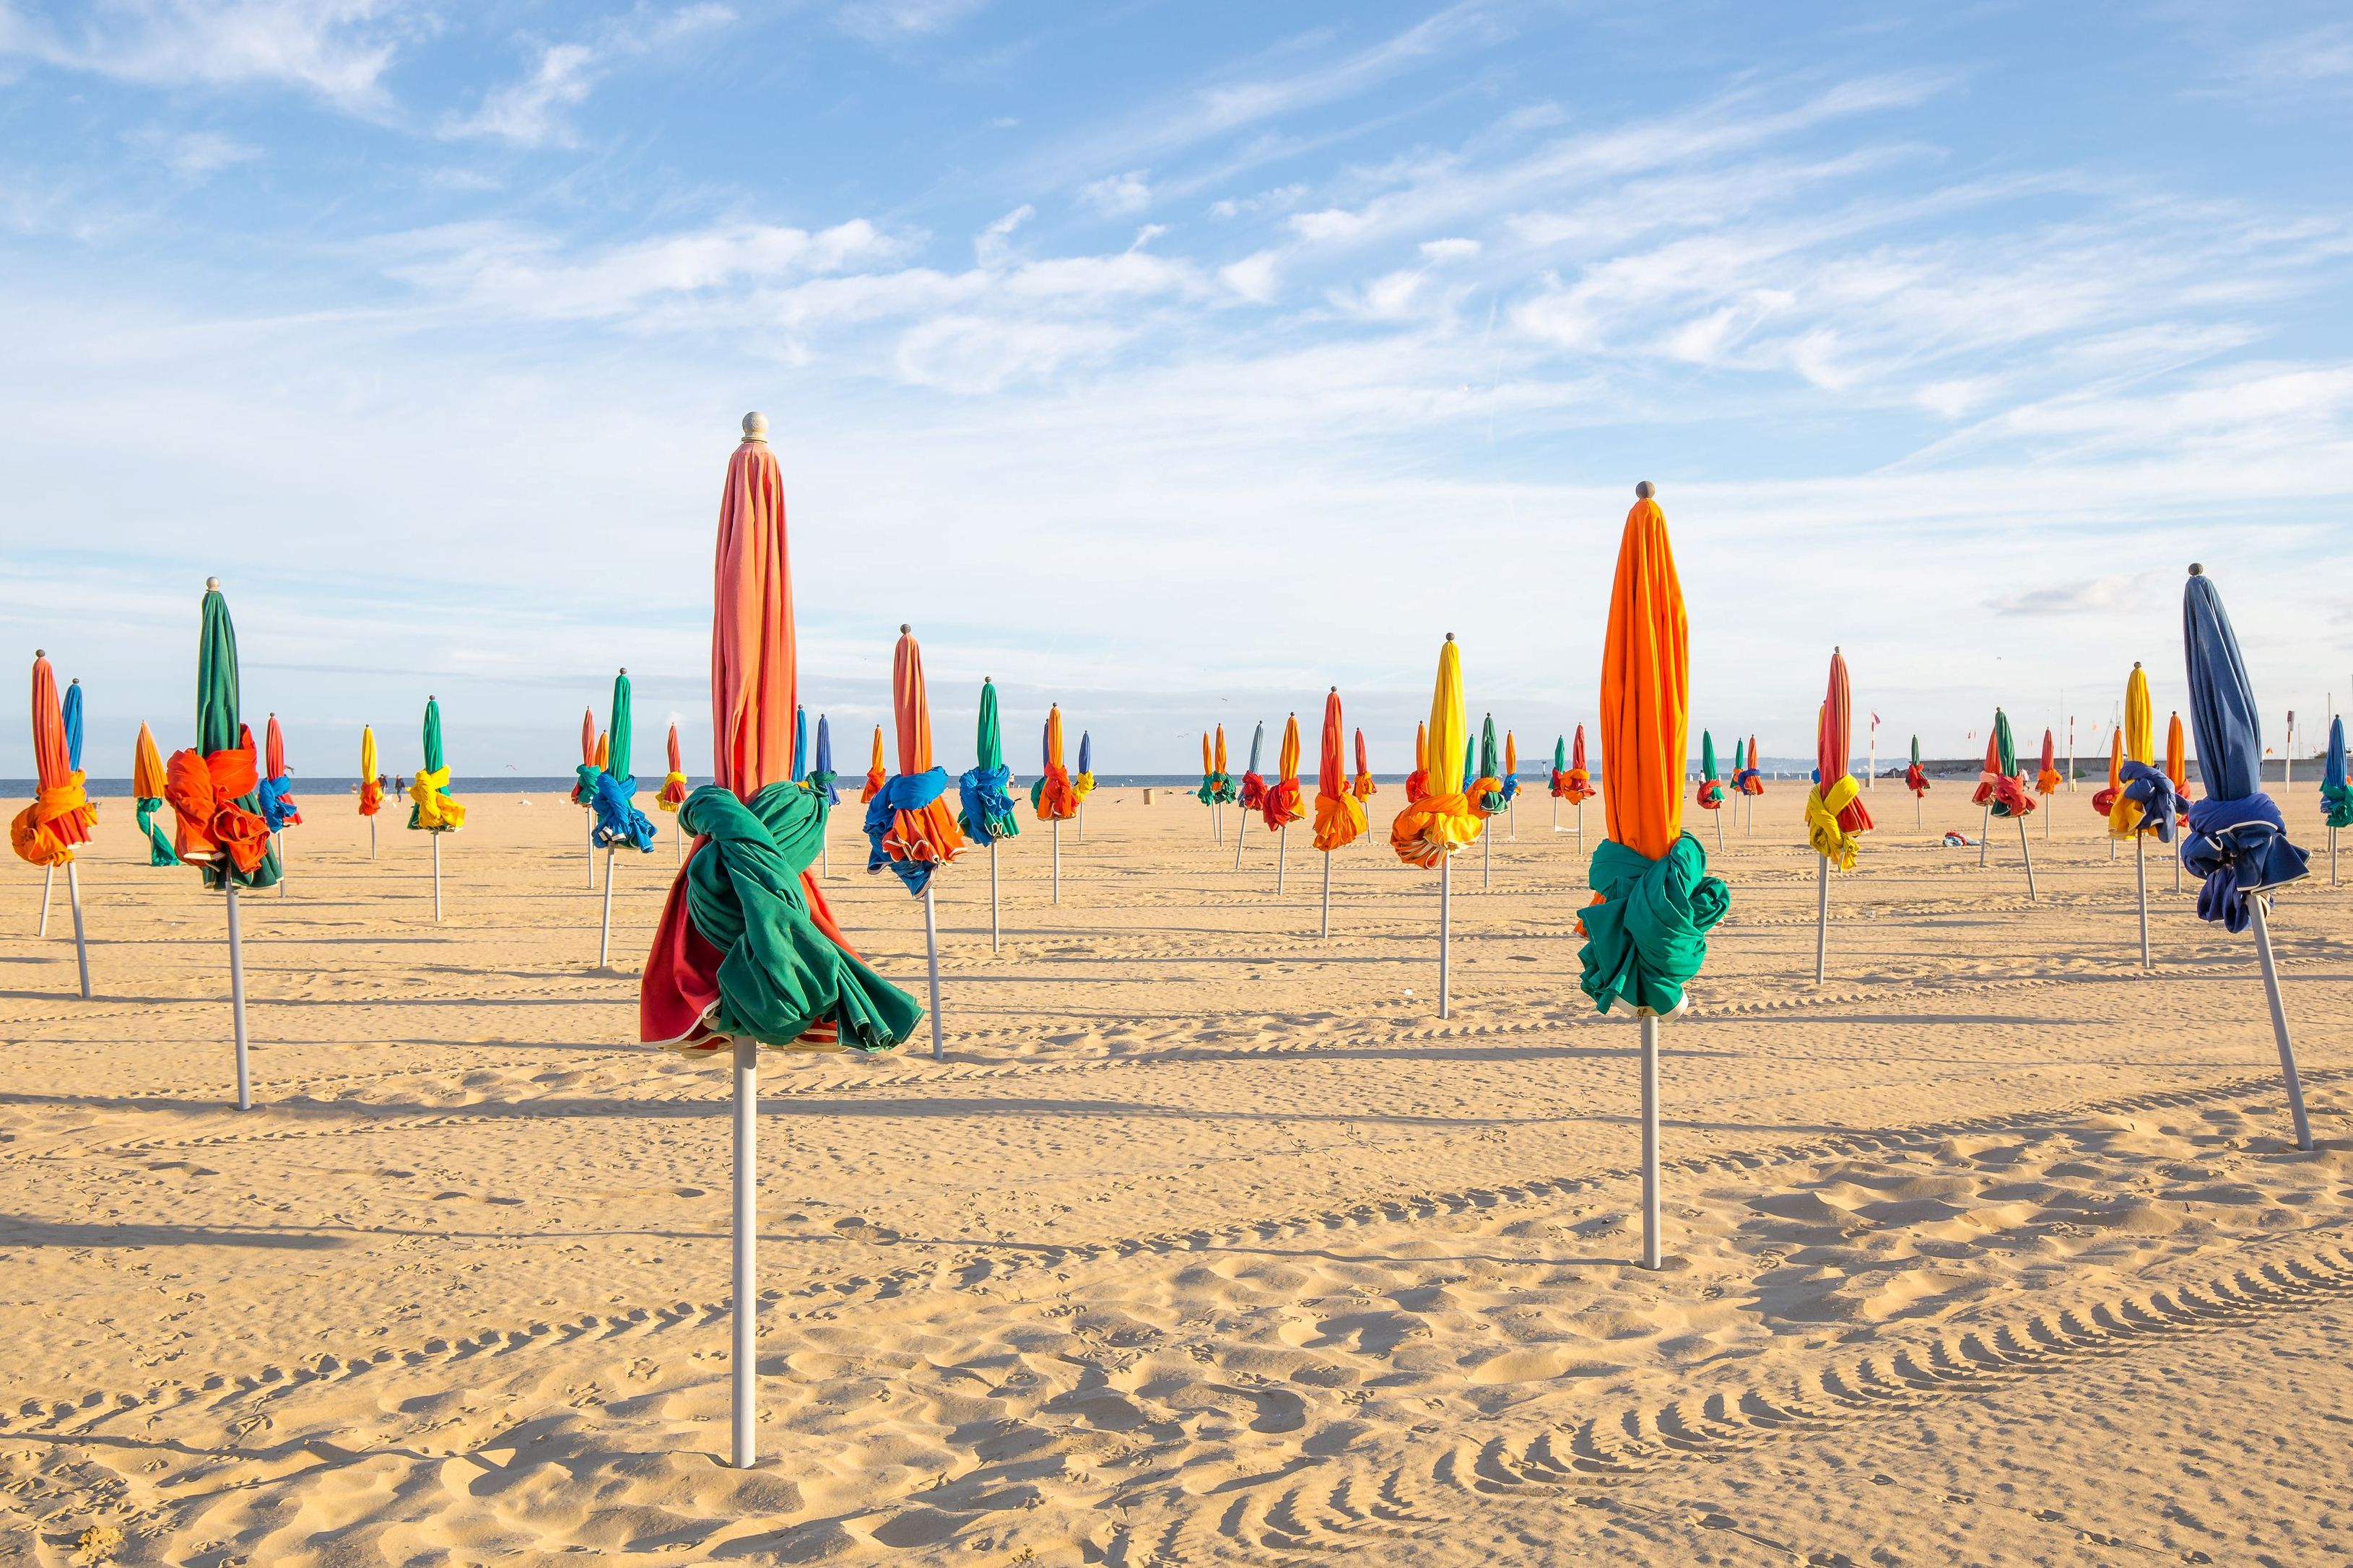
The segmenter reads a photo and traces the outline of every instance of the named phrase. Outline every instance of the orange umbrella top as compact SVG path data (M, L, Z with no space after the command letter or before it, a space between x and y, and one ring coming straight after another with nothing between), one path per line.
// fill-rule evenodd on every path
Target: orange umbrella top
M1826 798L1837 782L1850 776L1852 700L1849 672L1841 650L1834 648L1829 669L1825 699L1819 716L1817 764L1821 792Z
M1333 796L1348 792L1349 783L1345 764L1342 704L1335 686L1327 694L1320 741L1318 795Z
M2120 790L2122 786L2121 769L2124 746L2124 734L2120 726L2113 730L2109 764L2109 789Z
M265 776L273 779L288 776L283 732L275 713L268 714L265 730Z
M583 765L596 765L596 731L592 710L585 710L581 731L581 761Z
M1222 774L1228 771L1228 757L1226 741L1222 724L1216 725L1215 755L1215 772Z
M597 735L592 760L595 766L601 770L607 769L609 765L609 736L601 731Z
M2177 793L2186 789L2186 749L2184 729L2179 714L2174 711L2169 717L2166 747L2165 772Z
M1279 779L1283 782L1294 782L1298 779L1302 747L1296 715L1295 711L1288 716L1279 755Z
M779 468L765 437L765 419L747 415L744 436L731 458L723 499L715 558L712 689L715 782L748 802L763 786L789 779L797 699L796 646L784 493Z
M1202 736L1203 760L1203 769L1205 775L1214 771L1213 756L1210 737L1208 731L1204 731Z
M1644 483L1626 520L1612 589L1605 641L1600 694L1605 803L1609 837L1648 859L1662 858L1681 837L1688 686L1688 620L1662 510Z
M904 623L893 654L893 704L901 774L910 775L927 773L933 769L932 738L927 693L919 648L909 626Z
M164 799L167 774L164 763L149 726L142 721L134 750L133 795L147 800Z
M1050 713L1045 726L1043 744L1044 748L1043 762L1045 770L1050 772L1065 768L1063 730L1058 704L1050 705Z
M31 671L31 720L33 746L39 789L51 792L65 787L72 773L60 700L50 662L37 654Z
M1415 744L1415 772L1426 772L1429 765L1428 727L1426 721L1418 722Z

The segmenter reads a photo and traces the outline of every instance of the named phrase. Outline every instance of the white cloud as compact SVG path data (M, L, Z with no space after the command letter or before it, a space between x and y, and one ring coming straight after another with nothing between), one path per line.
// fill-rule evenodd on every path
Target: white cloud
M1469 259L1479 255L1483 247L1478 240L1466 237L1447 237L1423 242L1419 247L1421 254L1433 264Z
M1026 204L1007 213L986 226L973 242L976 263L985 268L1001 266L1010 255L1010 236L1035 215L1035 207Z
M414 0L90 0L69 8L73 20L60 23L28 16L9 0L0 0L0 56L15 55L56 67L151 85L222 88L261 83L301 89L352 110L376 112L388 104L381 81L404 41L428 24Z
M522 79L489 91L475 112L445 121L442 134L453 137L491 137L531 147L574 144L577 138L564 112L586 101L596 85L621 61L647 55L687 37L733 23L735 14L724 5L699 2L655 15L640 11L596 30L589 39L541 46L535 65Z
M1143 211L1151 205L1152 195L1146 171L1135 170L1101 179L1082 187L1081 197L1106 216L1127 216Z
M1264 303L1271 301L1277 290L1280 257L1273 251L1261 251L1221 268L1218 276L1239 296L1252 302Z
M983 7L987 0L854 0L836 12L837 24L847 32L869 42L886 43L945 31Z
M261 149L220 133L209 132L171 132L151 131L134 133L125 139L153 153L181 178L200 182L216 173L237 163L260 159Z
M895 362L901 377L911 384L965 395L989 395L1018 383L1048 379L1074 358L1101 356L1117 346L1124 334L1108 326L950 315L938 318L911 329L900 340Z

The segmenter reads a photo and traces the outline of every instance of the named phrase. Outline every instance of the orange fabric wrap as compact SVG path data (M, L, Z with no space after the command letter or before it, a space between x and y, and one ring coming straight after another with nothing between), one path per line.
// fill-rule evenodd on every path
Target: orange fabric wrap
M263 817L237 805L237 797L251 793L259 783L255 752L248 746L203 756L192 749L174 752L167 763L165 796L179 820L179 852L184 860L208 861L224 850L238 869L249 873L259 868L268 848L269 832Z

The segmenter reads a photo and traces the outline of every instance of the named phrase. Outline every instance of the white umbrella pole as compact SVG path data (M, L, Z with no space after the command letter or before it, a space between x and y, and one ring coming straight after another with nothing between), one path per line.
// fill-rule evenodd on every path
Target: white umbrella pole
M2021 839L2021 852L2024 861L2030 901L2039 901L2036 887L2029 841L2022 816L2016 819Z
M1979 867L1983 868L1987 862L1987 855L1989 844L1990 805L1989 803L1984 811L1981 822Z
M1922 798L1921 795L1915 791L1915 829L1924 826L1923 821Z
M1051 826L1052 847L1051 856L1051 902L1059 906L1059 886L1060 866L1059 842L1060 820L1056 818Z
M1448 854L1441 861L1440 939L1440 1012L1442 1020L1451 1017L1451 855Z
M1551 827L1553 832L1557 833L1559 829L1557 821L1558 810L1558 796L1555 795L1552 798L1551 814Z
M282 831L273 835L273 847L280 861L280 873L278 886L279 895L283 898L286 892L287 878L285 874L285 858L284 855Z
M1492 883L1492 835L1482 833L1482 890L1490 889Z
M1715 818L1715 834L1718 842L1719 855L1724 852L1723 813L1720 808L1714 815Z
M1247 809L1239 814L1234 869L1238 872L1240 868L1243 849L1246 840L1246 831L1248 817Z
M933 1053L935 1061L943 1058L943 1026L941 1018L939 955L933 885L927 879L923 896Z
M2136 866L2138 913L2138 929L2141 963L2145 970L2153 967L2150 952L2147 915L2147 900L2145 858L2145 836L2136 831L2134 837L2136 847Z
M225 863L223 874L226 883L237 1106L241 1111L252 1109L237 887Z
M1329 916L1332 866L1332 855L1328 850L1324 857L1322 895L1322 927L1321 935L1324 940L1329 940Z
M1576 805L1575 818L1575 828L1577 852L1583 853L1582 817L1583 800L1579 800Z
M1511 841L1516 841L1516 795L1507 806L1507 830Z
M67 868L79 971L80 997L88 1001L91 994L90 970L85 940L82 907L79 893L77 862L68 861Z
M2259 894L2249 899L2260 964L2289 1101L2297 1149L2310 1152L2313 1142L2293 1047L2284 1016L2275 963L2269 936L2266 900Z
M607 966L609 955L609 940L615 848L608 845L607 854L598 964L600 971Z
M991 921L992 954L1001 951L1001 930L999 906L997 854L998 843L993 838L989 846L990 867Z
M37 936L45 938L54 878L55 868L53 865L45 869L44 888Z
M1818 889L1818 922L1815 983L1818 987L1825 983L1829 858L1818 854L1819 868Z
M1078 805L1075 818L1074 843L1083 844L1083 826L1084 806L1082 799Z
M1656 1270L1662 1267L1660 1127L1659 1108L1659 1021L1656 1014L1645 1009L1640 1015L1641 1079L1643 1218L1643 1268Z
M1282 893L1287 868L1287 822L1278 829L1278 866L1277 892L1279 896Z
M590 890L595 890L596 885L596 873L593 811L584 808L584 820L587 835L585 843L587 866L587 886Z
M749 1468L754 1462L756 1342L756 1309L755 1258L757 1212L756 1123L758 1094L755 1041L739 1037L733 1041L734 1148L733 1244L732 1462L736 1468Z
M2337 886L2337 829L2332 826L2329 830L2330 881L2332 887ZM2179 879L2179 859L2177 856L2177 883Z
M439 847L442 835L438 831L430 835L432 840L434 921L438 923L442 920L442 908L440 869L440 851Z
M369 819L370 836L370 846L369 858L372 862L376 857L376 818L372 815Z

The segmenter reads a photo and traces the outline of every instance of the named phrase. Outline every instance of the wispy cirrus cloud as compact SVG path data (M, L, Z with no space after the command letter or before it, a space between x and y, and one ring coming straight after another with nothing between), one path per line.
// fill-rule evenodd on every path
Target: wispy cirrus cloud
M703 0L666 10L638 9L594 28L586 38L538 46L534 65L522 78L491 90L474 110L445 120L441 133L452 137L489 137L527 147L573 144L578 138L567 112L586 101L599 81L625 61L650 54L691 37L726 26L737 18L730 6Z
M402 46L429 26L429 14L415 0L81 0L46 8L19 0L0 0L0 58L13 55L54 67L153 86L226 88L263 85L294 89L351 110L381 111L390 104L382 81Z

